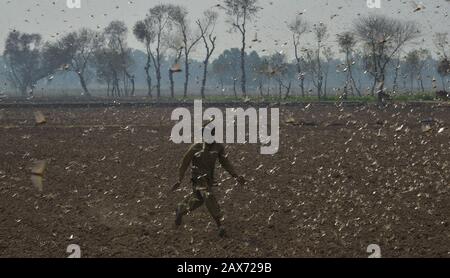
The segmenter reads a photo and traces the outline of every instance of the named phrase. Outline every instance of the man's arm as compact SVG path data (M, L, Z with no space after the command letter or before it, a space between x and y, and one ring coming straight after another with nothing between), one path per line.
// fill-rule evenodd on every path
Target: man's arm
M219 152L219 161L223 168L233 177L238 180L239 183L243 184L246 182L244 177L237 174L233 166L225 153L225 151L223 147Z
M180 186L183 179L186 171L190 164L195 153L194 147L195 145L196 144L192 145L184 155L180 163L178 179L178 181L173 185L172 190L173 191L174 191Z

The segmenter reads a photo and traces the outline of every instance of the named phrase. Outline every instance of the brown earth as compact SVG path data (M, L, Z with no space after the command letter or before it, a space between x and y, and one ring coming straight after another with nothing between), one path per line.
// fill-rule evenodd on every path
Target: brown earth
M35 126L33 114L36 108L7 108L0 111L0 257L67 257L66 249L69 244L80 244L82 257L367 257L366 247L370 244L379 244L383 257L450 257L450 195L449 191L450 171L450 108L430 105L414 106L398 104L383 110L371 106L351 107L313 105L307 108L287 107L281 109L280 151L274 156L259 154L260 145L228 145L231 159L237 168L251 182L240 187L220 167L216 174L220 185L215 190L225 215L224 221L228 234L228 238L219 238L211 219L203 207L187 216L182 227L174 229L174 207L191 190L187 177L182 189L174 193L167 192L176 179L178 161L188 146L174 144L168 140L173 124L170 120L171 108L144 107L88 108L50 108L40 109L48 119L47 125ZM47 160L43 193L39 192L30 182L30 167L35 160ZM429 128L421 129L427 123Z

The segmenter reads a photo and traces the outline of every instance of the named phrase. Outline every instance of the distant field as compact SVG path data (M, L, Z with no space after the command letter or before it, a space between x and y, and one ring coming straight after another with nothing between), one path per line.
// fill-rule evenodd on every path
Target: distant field
M74 243L80 245L83 257L349 257L367 257L366 249L369 244L379 244L383 257L450 257L450 231L449 227L450 195L448 183L450 179L450 108L444 105L424 104L419 106L395 104L381 110L372 105L348 106L313 104L307 107L281 107L280 151L274 156L259 155L259 145L227 145L231 160L250 182L240 187L221 169L216 173L219 184L215 191L225 215L224 223L229 234L228 238L220 239L211 220L204 207L186 217L182 227L174 229L174 207L191 189L187 178L181 190L169 195L168 190L174 181L178 162L188 145L175 145L168 140L174 123L170 121L171 107L39 108L49 120L46 125L35 127L33 113L35 108L0 108L0 257L67 257L66 246ZM41 194L30 183L30 166L34 160L46 160L48 165L44 178L44 189Z

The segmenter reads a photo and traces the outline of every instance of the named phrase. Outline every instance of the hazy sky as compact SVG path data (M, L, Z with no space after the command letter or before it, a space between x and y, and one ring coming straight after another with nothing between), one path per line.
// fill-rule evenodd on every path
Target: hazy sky
M414 12L414 2L409 0L381 0L381 9L369 9L365 0L260 0L260 5L263 9L249 29L249 45L261 54L268 54L278 51L283 51L290 56L292 51L289 46L282 46L283 42L289 41L290 35L286 27L286 23L293 20L298 12L304 12L302 17L311 23L323 22L329 25L331 35L328 40L329 45L335 45L335 34L348 29L357 17L370 13L378 13L406 20L414 20L419 22L423 32L423 37L417 41L414 47L432 48L432 35L436 32L448 32L450 28L450 18L449 14L450 2L445 0L428 0L421 2L426 8L422 11ZM43 35L44 39L51 40L57 38L59 34L82 27L88 27L100 30L112 20L123 20L131 28L137 20L144 18L149 8L160 3L169 3L185 5L189 11L192 22L203 14L204 10L214 6L222 1L216 0L81 0L82 5L81 9L69 9L66 5L66 0L0 0L0 51L3 51L5 39L9 31L14 29L26 32L36 32ZM216 54L227 48L239 46L239 35L235 33L228 33L229 27L225 22L226 15L221 12L221 17L216 28L218 39L218 47ZM140 45L130 33L129 42L130 47L141 49ZM203 57L203 49L199 48L193 54L194 58ZM256 33L262 43L251 43ZM306 35L305 40L309 40L311 35ZM275 40L281 41L277 46ZM266 48L266 52L260 51Z

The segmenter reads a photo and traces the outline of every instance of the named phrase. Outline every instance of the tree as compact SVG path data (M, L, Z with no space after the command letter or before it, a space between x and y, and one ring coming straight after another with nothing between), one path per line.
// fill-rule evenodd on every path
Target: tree
M418 37L420 32L416 24L409 21L402 21L384 16L380 15L371 15L360 18L354 22L354 32L362 44L366 52L366 69L372 76L374 80L371 92L373 96L377 83L379 88L378 96L380 102L384 93L384 86L387 66L393 58L405 45Z
M137 38L146 45L147 51L147 64L146 68L147 76L147 82L149 86L149 94L151 94L151 79L148 71L151 59L155 71L157 86L156 84L157 94L157 99L160 99L161 95L161 69L164 51L164 44L167 40L168 34L171 30L173 21L171 15L176 6L169 4L159 4L150 9L144 20L137 22L134 28L134 33Z
M128 29L123 21L113 21L104 29L104 34L108 48L113 52L112 58L114 58L118 61L110 64L116 68L114 68L115 74L115 83L118 83L119 74L124 74L123 83L124 90L127 97L128 95L128 90L127 81L129 80L131 83L131 96L134 96L135 88L135 77L131 74L129 69L133 62L131 56L131 49L127 47L126 40Z
M3 55L8 68L9 78L13 85L21 92L22 96L26 95L28 88L31 96L36 83L40 80L52 74L56 69L62 65L58 62L65 62L59 60L60 55L55 55L58 53L53 53L50 48L43 45L41 35L37 34L29 34L15 31L9 33L5 45L5 49Z
M397 90L398 86L398 79L399 73L401 66L401 55L402 53L403 52L399 51L396 58L392 61L394 68L393 88L393 92L394 94Z
M353 69L354 61L353 55L356 44L356 40L354 36L351 32L346 32L337 35L337 39L339 47L341 52L345 54L345 67L343 71L346 73L346 79L344 89L344 93L346 96L349 90L353 96L354 94L354 90L358 91L357 92L358 96L361 96L361 93L356 84L355 80L353 76Z
M403 69L404 73L408 75L410 80L410 88L412 93L414 89L414 82L416 79L423 93L425 90L423 85L422 72L425 65L425 61L430 57L429 51L425 49L420 49L418 50L413 50L409 52L406 56Z
M172 50L174 53L174 59L172 67L169 68L169 76L170 86L171 98L174 98L174 78L173 80L174 73L182 71L181 70L179 63L179 61L181 57L183 49L184 49L182 39L177 35L172 38L168 40L168 49Z
M286 90L284 98L286 98L289 96L291 88L291 76L289 76L290 68L289 64L285 55L278 52L270 56L269 63L269 74L277 81L278 85L278 91L279 97L281 100L283 89Z
M302 97L306 96L305 95L304 80L305 82L305 74L303 70L303 64L302 66L303 60L300 54L300 38L309 30L309 26L307 22L303 20L300 16L297 16L295 20L288 25L288 27L292 34L292 39L294 48L294 52L296 63L298 77L300 81L300 85Z
M153 58L153 63L155 67L156 76L157 82L157 98L159 99L161 95L161 65L163 53L162 45L166 37L166 31L169 32L172 27L172 23L170 15L172 10L174 9L174 6L169 4L160 4L150 9L149 16L148 14L147 19L153 22L152 27L155 28L156 42L155 50L156 54Z
M436 48L438 51L438 56L445 58L443 59L448 59L449 57L448 50L449 52L449 46L448 33L436 33L434 37L434 44Z
M327 95L327 88L328 84L329 70L331 63L332 63L334 54L330 47L326 47L323 51L325 62L323 72L323 87L324 97L328 96Z
M197 24L199 28L202 40L206 51L205 58L203 61L203 76L201 86L201 94L202 98L205 98L205 92L207 77L209 61L216 47L216 36L214 36L214 28L218 18L218 13L214 11L210 10L206 10L204 13L204 20L197 20Z
M240 55L241 53L239 49L235 48L231 48L224 51L212 64L213 70L222 82L227 83L232 80L234 96L237 96L237 92L236 85L238 79L240 63Z
M223 7L229 17L229 22L232 26L232 30L237 31L241 34L241 42L242 42L240 58L241 76L241 88L243 96L246 97L246 71L245 60L247 25L254 17L261 8L257 5L259 0L224 0L225 7Z
M304 49L305 55L304 72L309 73L306 75L304 75L310 77L310 81L315 88L318 88L317 75L317 60L315 57L315 51L309 47ZM307 91L309 92L309 93L313 91L311 89Z
M107 95L109 98L110 92L113 97L116 95L120 97L120 88L116 68L118 67L113 64L119 60L117 57L117 53L108 48L104 47L96 51L95 56L96 74L97 80L101 83L107 83Z
M438 53L437 53L440 58L440 60L437 67L438 74L440 75L443 87L443 90L446 91L445 80L444 81L445 77L446 76L450 74L449 55L449 46L448 33L436 33L435 36L434 40L434 44L438 51Z
M149 97L152 97L152 79L150 71L152 60L155 60L151 47L151 45L155 40L155 29L153 26L153 21L148 18L144 19L146 20L138 21L133 28L133 32L138 41L144 44L146 50L146 54L147 58L144 69L145 72L147 85L148 89L147 93Z
M273 76L270 72L270 68L269 61L266 59L261 59L259 63L256 65L255 70L256 75L258 83L258 89L261 97L264 95L263 90L263 84L264 80L269 80ZM267 90L269 91L270 84L267 85L269 85Z
M185 7L175 6L170 13L173 20L175 24L178 28L182 38L183 46L184 62L185 70L184 93L183 92L184 97L187 97L187 93L188 89L190 73L189 64L190 63L189 58L191 52L197 43L199 43L202 38L202 34L193 34L189 27L189 22L187 17L188 13Z
M100 33L84 28L76 32L72 32L64 36L55 43L50 46L55 53L59 51L60 55L63 55L62 60L67 60L66 69L77 74L84 93L90 97L90 93L87 87L87 79L90 74L88 70L93 63L95 53L101 46L103 42L103 38Z
M320 22L319 24L314 24L313 27L313 33L316 41L317 47L315 55L316 59L315 64L315 72L317 76L317 81L316 85L318 93L318 98L320 99L322 95L323 91L323 86L324 72L323 74L321 55L324 46L324 42L328 37L328 29L326 25L324 23Z
M437 70L441 78L444 92L446 91L445 80L444 80L447 75L450 75L450 60L446 58L444 58L438 63L438 67Z

